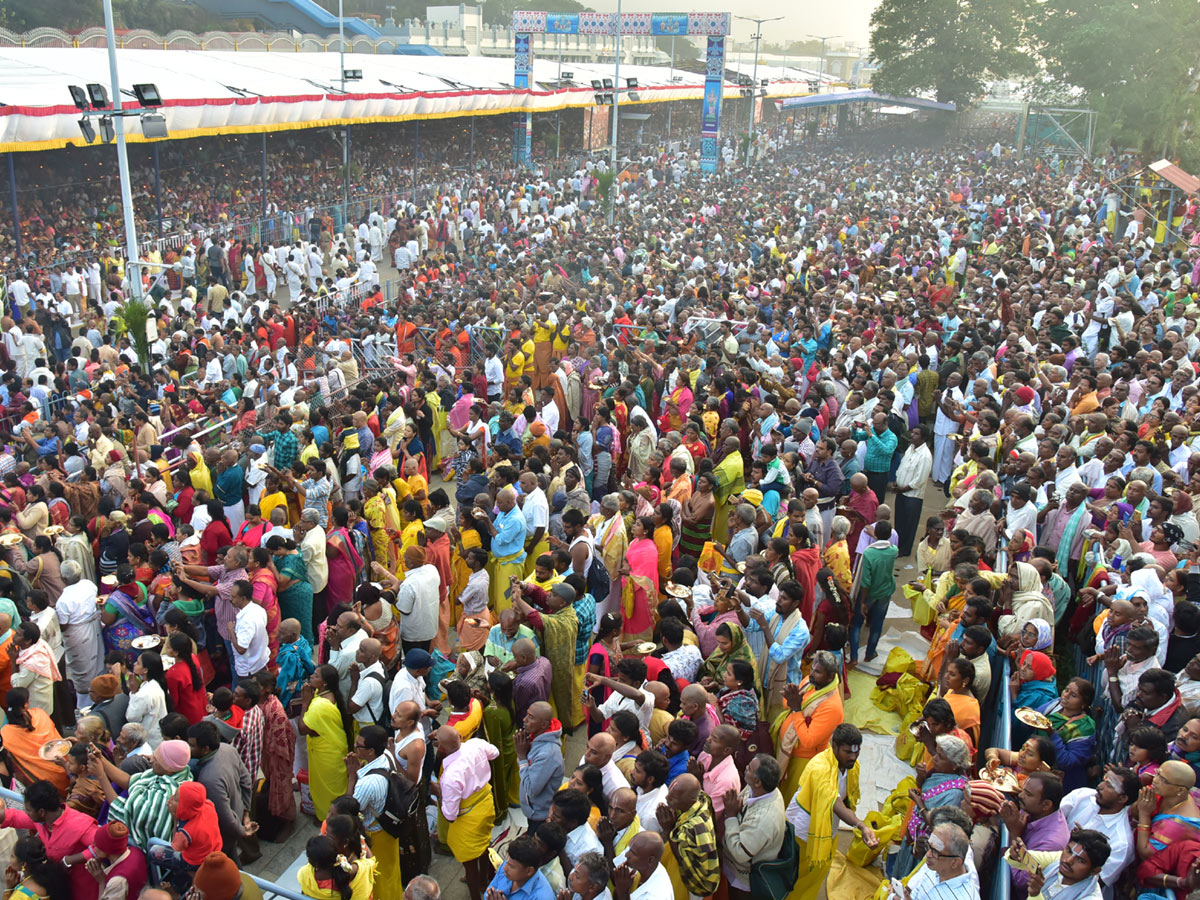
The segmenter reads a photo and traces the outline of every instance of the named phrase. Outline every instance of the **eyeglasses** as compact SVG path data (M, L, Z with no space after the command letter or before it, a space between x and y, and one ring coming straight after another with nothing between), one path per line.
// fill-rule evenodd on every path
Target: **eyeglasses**
M939 858L948 859L962 860L963 858L955 854L945 853L938 851L931 847L927 850L927 855L934 856Z
M1152 780L1158 780L1175 787L1179 787L1183 788L1188 786L1176 783L1168 779L1160 772L1156 772L1153 776Z

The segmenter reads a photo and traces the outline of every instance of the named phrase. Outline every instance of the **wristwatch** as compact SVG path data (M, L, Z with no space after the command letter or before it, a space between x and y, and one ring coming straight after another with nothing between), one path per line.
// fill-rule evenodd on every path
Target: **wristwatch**
M1116 676L1109 676L1108 679L1109 683L1118 683L1120 679Z

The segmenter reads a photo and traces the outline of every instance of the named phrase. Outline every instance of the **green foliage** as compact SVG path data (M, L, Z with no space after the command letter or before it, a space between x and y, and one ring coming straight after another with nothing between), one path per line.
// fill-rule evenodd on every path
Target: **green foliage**
M0 2L0 26L21 31L27 31L40 27L53 27L65 30L75 30L104 25L103 0L38 0L38 2ZM163 34L175 29L200 31L229 26L195 5L177 0L112 0L114 24L118 30L144 28Z
M1098 111L1100 136L1126 147L1136 147L1151 155L1190 156L1194 163L1199 150L1185 142L1181 123L1194 119L1198 111L1196 84L1191 69L1196 63L1196 18L1200 8L1194 0L1139 0L1136 4L1123 0L1055 0L1038 5L1035 44L1044 62L1046 79L1041 93L1063 96L1062 86L1077 88L1071 105L1086 105Z
M970 3L965 0L883 0L872 15L871 52L881 67L872 79L872 86L881 92L904 96L933 91L940 102L955 102L961 109L980 96L987 80L1033 74L1033 60L1024 48L1031 19L1030 0L994 0ZM1097 52L1120 52L1113 48L1096 48Z
M597 175L597 191L601 198L603 208L607 211L611 207L613 200L613 188L616 177L616 172L604 172Z
M135 299L131 297L126 300L114 317L119 333L128 335L143 366L147 365L150 357L147 327L151 312L150 306L147 301Z

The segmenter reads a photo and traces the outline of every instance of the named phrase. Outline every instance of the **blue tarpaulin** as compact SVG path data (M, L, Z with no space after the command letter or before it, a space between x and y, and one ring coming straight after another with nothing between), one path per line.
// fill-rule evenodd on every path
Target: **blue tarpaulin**
M814 94L801 97L790 98L780 101L781 109L788 109L833 106L859 102L872 102L895 106L901 106L918 109L955 112L957 106L953 103L942 103L927 99L915 97L902 98L877 93L869 89L859 89L836 93Z

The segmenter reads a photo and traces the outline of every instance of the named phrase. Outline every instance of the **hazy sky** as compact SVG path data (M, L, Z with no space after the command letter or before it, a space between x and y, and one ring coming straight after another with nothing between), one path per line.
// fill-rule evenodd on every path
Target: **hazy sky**
M622 10L645 12L731 11L737 14L757 17L786 16L784 20L764 25L763 40L802 40L808 35L841 35L827 46L842 46L843 42L866 46L869 38L869 19L878 0L841 0L835 3L798 4L790 0L737 0L690 0L622 0ZM745 40L754 33L754 24L734 19L733 35L736 40ZM588 0L587 5L601 11L616 11L616 0Z

